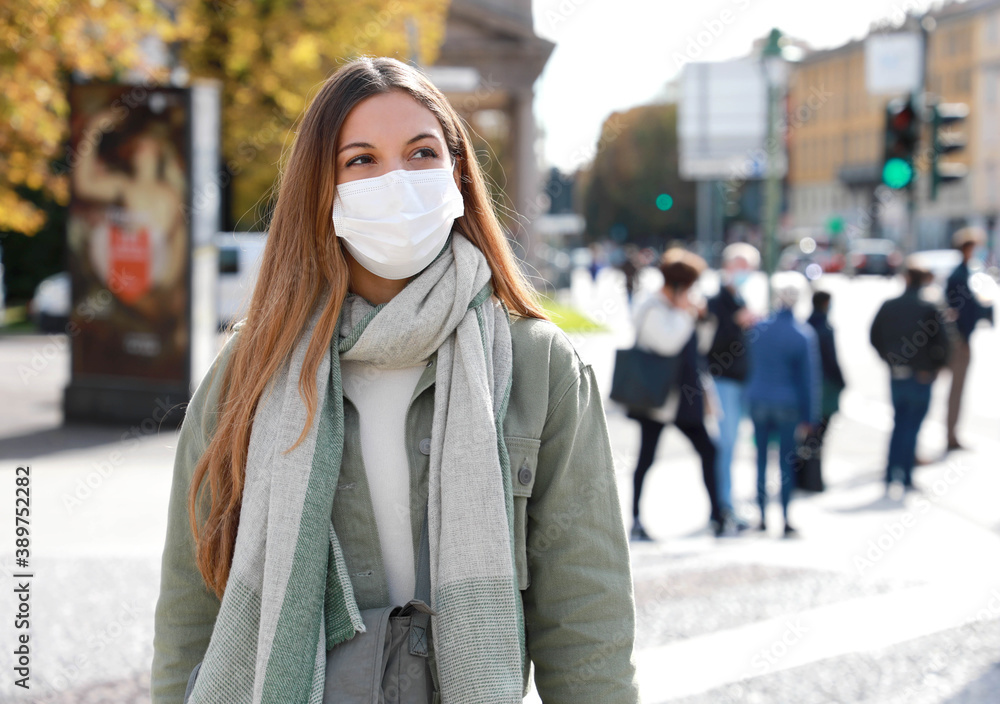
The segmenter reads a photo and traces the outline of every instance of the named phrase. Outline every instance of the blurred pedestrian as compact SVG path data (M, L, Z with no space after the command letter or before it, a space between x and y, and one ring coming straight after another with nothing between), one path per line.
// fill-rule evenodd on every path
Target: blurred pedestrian
M605 254L602 248L596 243L592 243L589 247L591 258L588 267L589 272L592 278L592 281L596 283L600 271L603 266Z
M889 364L892 403L894 410L894 425L889 446L885 482L888 491L893 481L900 481L905 489L913 488L912 478L918 434L929 406L932 385L940 369L949 361L949 342L943 318L935 306L919 297L921 288L932 279L930 273L917 265L910 259L906 266L906 288L903 295L885 302L876 314L871 327L870 340L880 357Z
M808 434L800 447L796 461L795 474L797 487L809 491L819 492L825 490L822 474L822 453L824 438L832 416L839 410L839 397L846 385L843 374L838 361L833 329L828 320L831 303L831 294L825 291L815 291L812 300L813 310L807 322L816 333L821 365L821 386L820 421Z
M958 230L953 237L953 244L962 253L962 261L951 274L947 281L945 294L950 316L955 322L957 335L953 342L949 365L952 376L948 402L947 425L947 447L948 451L966 449L959 440L956 432L961 410L962 397L967 373L971 360L970 338L978 322L983 319L992 320L992 308L984 306L979 302L970 288L970 263L976 250L985 244L985 232L979 227L968 227Z
M783 272L772 276L772 288L775 298L776 313L755 326L749 336L749 371L747 395L757 446L757 500L761 518L759 528L766 531L768 448L773 434L779 437L780 494L784 521L784 536L795 535L796 529L789 523L789 504L795 483L793 463L797 453L797 437L803 437L819 420L820 384L819 354L815 331L795 319L793 309L806 285L805 277L796 272Z
M671 248L664 253L659 267L664 279L663 287L640 304L635 313L637 344L639 348L665 356L681 356L677 380L662 407L648 411L631 410L628 416L640 422L641 442L638 460L634 475L632 540L651 540L640 520L640 500L644 479L653 462L660 436L666 424L673 423L688 439L700 457L703 479L711 506L710 523L716 535L722 535L725 525L725 515L717 499L715 471L716 448L705 426L705 385L701 377L695 324L704 312L689 299L689 291L706 267L705 261L699 256L681 248Z
M760 256L756 248L746 243L732 243L723 250L719 293L708 301L708 311L716 326L712 342L707 357L708 369L713 378L720 405L719 431L717 441L716 472L718 499L721 506L733 518L736 529L745 529L748 525L734 514L731 496L731 463L741 421L746 409L746 380L748 371L746 341L746 332L756 321L755 317L747 308L741 290L751 274L759 268Z
M641 266L639 259L639 252L635 245L627 245L624 249L623 258L620 267L623 272L628 303L632 304L636 282Z

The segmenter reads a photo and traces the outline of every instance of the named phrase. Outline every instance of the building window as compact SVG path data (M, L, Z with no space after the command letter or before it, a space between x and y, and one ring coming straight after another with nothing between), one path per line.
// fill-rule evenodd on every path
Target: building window
M997 165L992 162L986 165L987 183L987 191L990 205L997 205L1000 201L1000 184L997 179Z
M997 84L1000 79L1000 70L994 69L991 71L986 71L983 76L984 80L984 101L986 106L994 106L997 102Z
M955 73L954 80L954 87L956 92L967 94L971 92L971 69L965 69Z

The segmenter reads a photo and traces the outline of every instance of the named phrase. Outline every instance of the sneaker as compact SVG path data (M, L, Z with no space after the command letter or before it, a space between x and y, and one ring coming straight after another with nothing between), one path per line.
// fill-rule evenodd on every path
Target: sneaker
M723 520L721 524L715 521L712 521L712 525L716 537L737 537L740 530L736 521L732 515L727 515Z
M647 533L638 519L635 519L630 534L630 541L635 542L652 542L653 538Z
M792 526L786 522L784 526L784 538L791 538L798 537L798 531Z

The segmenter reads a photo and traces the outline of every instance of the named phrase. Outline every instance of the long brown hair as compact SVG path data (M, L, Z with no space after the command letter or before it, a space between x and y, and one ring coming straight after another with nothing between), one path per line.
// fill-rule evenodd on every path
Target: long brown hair
M282 176L257 283L250 301L247 317L221 379L217 429L197 464L188 495L189 518L197 549L197 564L206 584L221 598L227 582L235 548L250 435L256 408L268 381L289 356L303 332L312 309L323 306L315 331L308 347L298 385L309 415L297 443L304 438L317 410L316 373L335 328L349 285L349 270L333 228L331 215L335 189L335 159L340 130L350 111L363 99L396 90L403 91L430 110L440 122L448 150L459 166L466 214L456 220L455 227L482 251L492 271L494 292L513 314L546 319L518 265L498 219L465 126L445 97L417 70L391 58L364 58L345 64L325 82L303 116ZM207 497L208 515L199 531L196 510Z

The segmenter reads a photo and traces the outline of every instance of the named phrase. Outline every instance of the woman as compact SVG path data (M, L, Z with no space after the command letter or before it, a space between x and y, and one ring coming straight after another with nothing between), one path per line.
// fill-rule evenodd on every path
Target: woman
M413 599L416 555L426 514L430 559L434 678L443 702L520 702L527 685L529 654L543 701L638 701L632 655L634 612L629 561L601 398L591 368L581 362L565 336L548 322L527 288L496 217L466 130L447 100L418 71L390 58L363 58L347 64L326 82L304 115L282 181L262 265L248 314L193 397L179 440L156 622L152 684L153 702L181 702L192 667L201 662L189 701L319 702L325 686L324 653L360 632L359 611Z
M704 420L706 388L700 373L695 325L703 313L689 298L688 293L707 265L702 258L681 248L671 248L664 253L659 267L664 279L663 287L639 306L635 314L638 347L665 356L681 356L676 385L671 390L663 406L648 412L631 411L629 416L639 421L641 429L641 443L638 461L634 474L632 540L647 541L651 539L639 519L641 492L646 473L653 463L659 439L665 425L672 422L689 440L700 457L704 481L711 504L710 522L716 535L721 535L726 530L726 519L717 499L715 469L716 449L707 431Z

